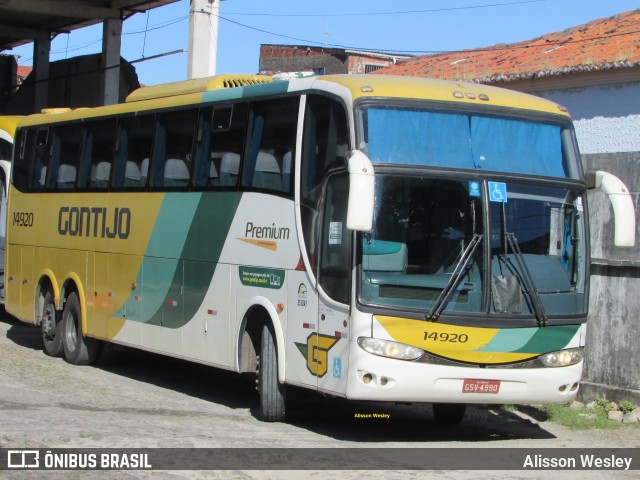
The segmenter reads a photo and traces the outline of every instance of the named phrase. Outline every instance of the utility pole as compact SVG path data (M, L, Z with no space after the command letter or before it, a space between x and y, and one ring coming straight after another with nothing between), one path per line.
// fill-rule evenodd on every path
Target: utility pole
M216 64L218 37L218 26L219 2L222 0L190 0L190 18L187 73L187 78L191 79L205 77L215 75L216 71Z

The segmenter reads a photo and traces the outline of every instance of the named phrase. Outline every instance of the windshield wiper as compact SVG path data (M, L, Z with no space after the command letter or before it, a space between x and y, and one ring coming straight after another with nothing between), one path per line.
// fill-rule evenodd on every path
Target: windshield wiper
M529 296L530 302L539 326L545 327L548 319L545 312L539 293L536 288L533 279L524 259L516 238L515 234L511 232L505 232L505 237L511 248L514 253L517 265L520 271L522 279L525 285L527 295Z
M481 242L483 237L479 234L473 234L473 238L465 249L458 262L447 284L440 294L430 311L425 316L425 320L435 321L437 320L448 301L450 296L462 279L471 265L470 261Z

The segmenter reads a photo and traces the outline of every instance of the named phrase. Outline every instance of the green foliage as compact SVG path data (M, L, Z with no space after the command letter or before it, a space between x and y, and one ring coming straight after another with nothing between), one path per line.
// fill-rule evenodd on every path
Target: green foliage
M591 402L589 402L589 408L586 407L578 410L567 405L560 405L550 404L543 407L548 416L550 421L563 425L573 429L604 429L627 428L640 428L640 423L630 424L624 424L620 422L609 420L608 415L610 411L617 410L627 414L632 411L637 407L631 402L627 401L623 401L618 405L598 396Z
M544 410L549 416L550 421L578 430L591 429L612 429L616 428L620 425L607 419L607 414L603 409L598 412L590 413L586 410L574 410L565 405L548 404L544 406Z
M636 405L629 401L620 401L619 407L622 412L626 414L631 412L637 408Z
M606 399L596 395L595 401L595 406L591 409L594 414L601 415L607 415L609 411L611 411L615 409L614 405Z

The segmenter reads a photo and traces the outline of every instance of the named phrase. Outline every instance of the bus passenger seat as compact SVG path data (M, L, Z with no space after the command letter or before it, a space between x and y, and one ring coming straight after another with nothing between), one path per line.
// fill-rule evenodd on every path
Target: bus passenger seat
M141 186L141 175L140 170L135 162L131 161L127 161L125 169L125 177L123 186L126 188L135 188Z
M147 182L148 172L149 162L149 158L147 157L142 160L140 168L140 182L142 186L145 186Z
M283 157L282 171L283 191L289 191L291 167L293 160L293 153L291 150L285 153Z
M276 159L273 155L262 151L258 153L252 184L252 186L260 188L266 188L274 190L282 190L282 179L280 173L280 169Z
M58 189L73 189L75 185L76 173L76 167L71 165L63 164L59 166L58 172L57 185Z
M99 162L95 168L95 174L91 181L91 188L106 188L109 184L111 164L108 162Z
M185 161L180 159L171 159L171 158L166 161L164 169L164 187L179 187L188 186L190 177L188 168Z
M221 161L220 184L222 186L235 186L237 183L237 179L239 170L240 158L239 154L227 152L223 154Z
M47 168L47 166L46 165L41 168L41 169L39 182L40 188L44 188L46 184Z

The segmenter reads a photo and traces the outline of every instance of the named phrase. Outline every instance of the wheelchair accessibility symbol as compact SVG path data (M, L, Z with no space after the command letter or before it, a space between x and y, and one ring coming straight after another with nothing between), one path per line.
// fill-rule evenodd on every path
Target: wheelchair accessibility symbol
M501 182L488 182L489 192L489 198L491 202L496 202L507 203L507 191L506 184Z

